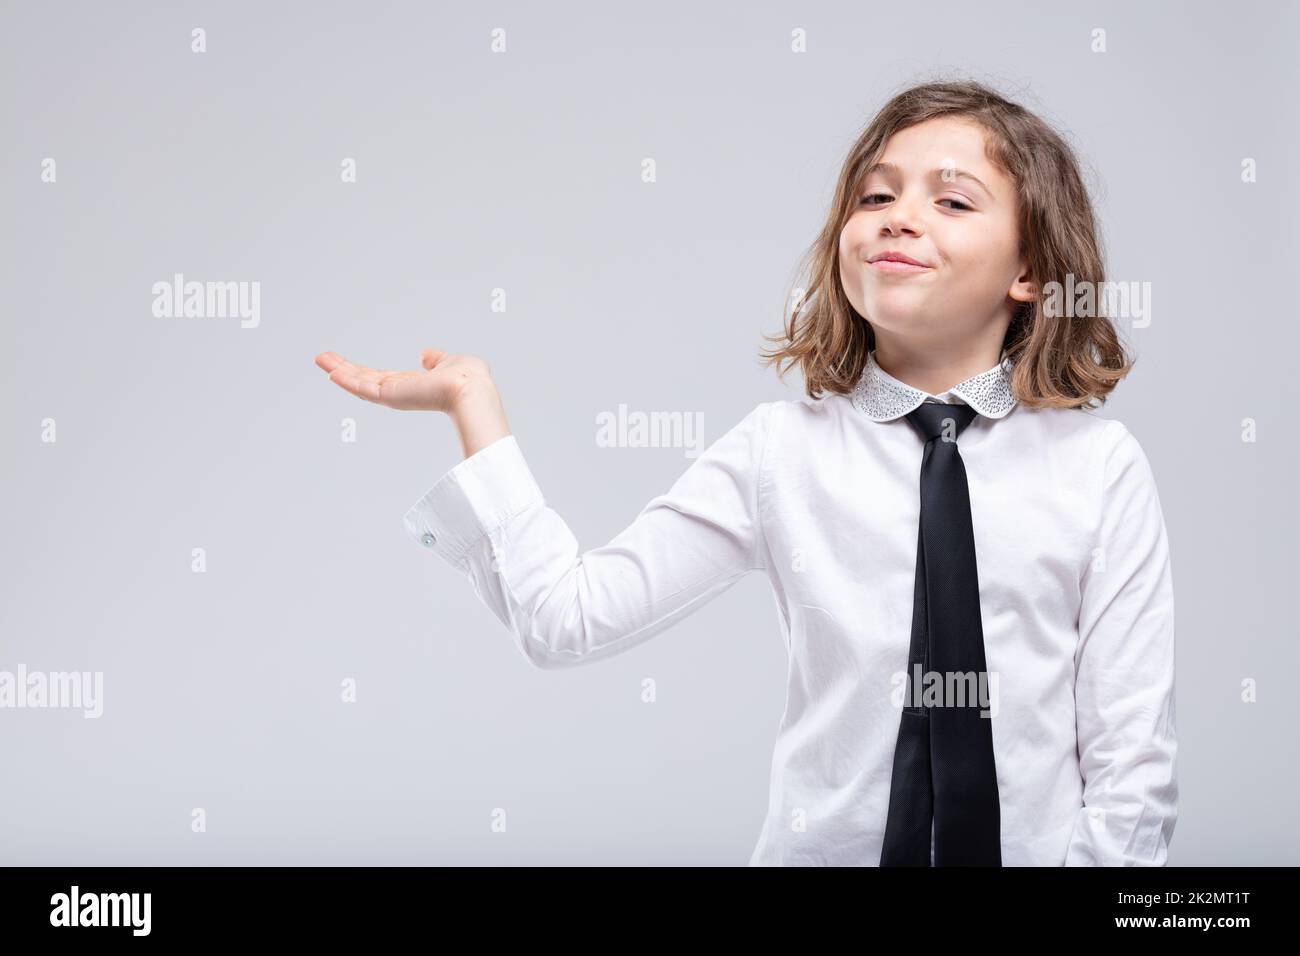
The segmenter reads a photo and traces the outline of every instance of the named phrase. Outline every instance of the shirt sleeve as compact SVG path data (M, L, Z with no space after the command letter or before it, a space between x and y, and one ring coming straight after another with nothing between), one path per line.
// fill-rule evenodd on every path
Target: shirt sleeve
M759 485L773 402L759 405L695 459L669 489L646 504L628 527L606 544L581 552L568 524L547 503L514 435L504 436L448 470L407 512L404 520L408 535L470 578L476 594L513 635L520 650L533 665L547 669L591 662L626 650L655 635L732 586L748 571L766 567L759 507Z
M1113 420L1102 433L1105 456L1097 544L1083 579L1075 669L1075 693L1078 757L1085 790L1067 849L1066 866L1164 866L1177 817L1174 607L1171 562L1166 530L1152 469L1139 443L1122 423Z

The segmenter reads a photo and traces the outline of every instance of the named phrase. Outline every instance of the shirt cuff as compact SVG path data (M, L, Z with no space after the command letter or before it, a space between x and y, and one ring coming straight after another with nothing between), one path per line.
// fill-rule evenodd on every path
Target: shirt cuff
M522 511L543 502L542 492L523 456L514 435L509 434L480 449L447 472L405 513L404 522L408 536L462 571L467 570L467 553L479 542Z

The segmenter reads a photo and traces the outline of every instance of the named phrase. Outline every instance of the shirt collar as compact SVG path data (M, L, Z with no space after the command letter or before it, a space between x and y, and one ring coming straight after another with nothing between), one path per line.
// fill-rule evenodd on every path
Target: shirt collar
M965 380L937 396L907 384L888 374L876 363L874 349L868 355L867 364L851 396L852 404L874 421L885 422L906 415L926 401L970 405L982 416L995 419L1005 417L1016 404L1010 381L1011 363L1004 348L1000 364Z

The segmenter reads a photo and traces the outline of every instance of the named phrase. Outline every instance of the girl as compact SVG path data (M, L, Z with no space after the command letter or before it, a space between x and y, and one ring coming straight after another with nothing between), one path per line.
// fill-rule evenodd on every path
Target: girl
M1077 307L1062 314L1046 284L1098 289L1104 275L1091 205L1070 148L1040 118L977 83L936 83L894 96L856 141L843 165L830 214L809 255L808 291L791 309L768 364L799 363L809 399L761 403L717 441L610 543L582 553L564 520L547 505L508 423L488 366L479 358L425 349L422 372L376 371L327 352L315 359L333 382L363 399L396 408L445 411L457 427L465 457L412 506L404 520L410 536L463 572L534 664L546 668L581 665L630 649L717 596L750 570L765 573L773 588L790 663L787 703L775 744L767 818L749 863L863 865L1164 865L1176 818L1173 593L1167 536L1153 475L1141 446L1121 422L1099 418L1094 410L1132 368L1110 319Z

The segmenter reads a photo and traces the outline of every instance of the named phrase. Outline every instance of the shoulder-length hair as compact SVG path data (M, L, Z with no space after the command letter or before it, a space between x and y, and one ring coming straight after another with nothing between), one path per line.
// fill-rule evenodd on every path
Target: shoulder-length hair
M838 251L840 233L854 209L857 187L864 172L881 158L890 135L936 116L962 116L978 122L986 132L987 158L1016 183L1020 248L1039 292L1033 301L1019 303L1003 343L1014 369L1010 380L1017 399L1028 406L1071 408L1100 403L1133 366L1108 316L1062 318L1045 312L1042 291L1048 283L1094 283L1101 290L1105 272L1093 209L1071 147L1039 117L976 81L926 83L907 89L890 99L855 142L843 164L829 215L821 232L805 254L798 270L806 277L805 290L792 289L783 312L784 332L763 338L780 346L761 353L762 365L776 365L781 379L790 365L799 364L808 396L816 400L824 392L850 394L865 369L868 352L875 348L875 332L846 298L840 279Z

